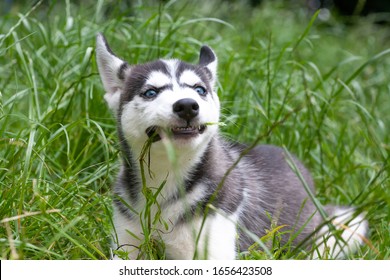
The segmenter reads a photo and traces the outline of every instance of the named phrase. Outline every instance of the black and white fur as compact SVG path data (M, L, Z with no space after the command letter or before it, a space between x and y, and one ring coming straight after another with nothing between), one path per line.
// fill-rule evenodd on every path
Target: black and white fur
M161 220L166 222L156 229L164 243L166 257L172 259L235 259L238 252L247 250L254 242L248 231L261 238L273 226L284 225L282 239L283 244L300 230L299 234L294 240L294 244L298 244L313 233L322 224L323 220L304 189L302 181L289 165L285 151L275 146L259 146L249 151L231 171L216 194L215 201L210 200L229 169L247 147L243 144L228 142L218 134L218 125L220 114L220 103L214 88L216 82L217 58L213 50L206 46L201 47L198 65L188 64L177 59L159 60L139 65L131 65L114 55L102 34L98 34L96 50L98 67L106 93L104 97L117 119L119 139L123 155L123 159L119 174L114 186L114 222L116 241L115 247L127 251L131 260L140 257L139 246L143 237L140 214L145 208L145 197L141 191L140 155L146 142L154 137L148 154L145 174L146 186L155 191L163 184L156 203L151 207L152 217L161 211ZM326 225L316 233L324 235L317 240L322 243L318 248L330 248L330 253L336 257L343 257L360 243L367 230L367 224L363 217L354 215L352 209L328 206L326 210L330 216L336 217L332 223L349 223L342 235L345 242L336 242L336 238L327 236L329 229ZM313 181L308 171L298 160L294 159L294 163L314 193ZM202 228L203 214L206 208L210 211ZM213 208L207 208L210 202ZM196 241L200 232L200 240Z

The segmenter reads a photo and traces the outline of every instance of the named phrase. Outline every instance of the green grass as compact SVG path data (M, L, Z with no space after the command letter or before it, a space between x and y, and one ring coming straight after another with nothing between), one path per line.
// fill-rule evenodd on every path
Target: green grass
M303 160L315 177L319 202L353 206L366 213L370 224L370 246L366 245L352 258L390 259L390 113L390 47L388 27L373 24L370 18L365 18L353 25L346 25L336 17L325 23L313 18L303 7L285 7L278 1L267 1L262 7L253 9L241 3L215 2L206 1L202 5L189 1L170 1L160 5L150 1L139 1L131 8L123 1L84 1L80 7L67 1L54 1L50 4L38 4L34 8L19 4L0 19L0 259L106 259L110 257L109 244L111 237L111 205L110 186L118 169L119 157L114 120L103 99L103 90L97 71L94 53L95 34L103 31L116 53L132 63L144 62L161 57L176 57L195 63L201 44L207 44L214 48L219 58L219 93L223 108L221 121L227 125L220 128L226 137L249 143L256 141L283 146ZM293 254L280 255L278 250L266 253L254 249L251 255L242 258L293 258Z

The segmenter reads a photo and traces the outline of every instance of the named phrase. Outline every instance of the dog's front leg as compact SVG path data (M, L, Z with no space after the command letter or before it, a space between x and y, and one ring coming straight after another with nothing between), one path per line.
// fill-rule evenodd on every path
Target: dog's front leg
M165 243L166 244L167 256L172 259L199 259L232 260L236 258L236 243L237 235L235 222L231 218L218 214L212 214L203 221L203 217L199 217L177 226L172 230L169 236L166 236Z
M125 216L114 208L114 228L113 235L114 241L112 247L114 251L114 259L129 259L133 260L138 259L140 251L141 237L141 230L140 226L139 221L134 221Z

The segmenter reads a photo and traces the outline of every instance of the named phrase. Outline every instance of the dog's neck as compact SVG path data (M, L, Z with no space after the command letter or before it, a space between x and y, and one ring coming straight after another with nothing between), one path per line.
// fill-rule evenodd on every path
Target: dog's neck
M179 188L183 188L186 181L192 176L191 171L193 171L195 166L200 162L207 148L211 141L214 141L214 137L208 141L196 147L188 146L189 147L177 146L168 140L162 140L151 144L150 148L145 151L143 146L139 145L133 145L131 149L134 164L138 174L141 185L141 188L146 186L156 192L161 186L161 191L158 197L162 200L168 199L176 195L180 192Z

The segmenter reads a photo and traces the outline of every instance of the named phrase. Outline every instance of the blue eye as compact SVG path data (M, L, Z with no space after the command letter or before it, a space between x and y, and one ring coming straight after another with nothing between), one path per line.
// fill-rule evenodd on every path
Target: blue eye
M157 91L153 89L148 89L150 90L145 91L143 95L144 97L148 98L152 98L156 97L158 93Z
M207 92L205 88L201 86L196 86L194 89L198 94L203 96L206 95Z

